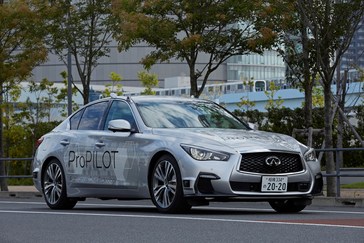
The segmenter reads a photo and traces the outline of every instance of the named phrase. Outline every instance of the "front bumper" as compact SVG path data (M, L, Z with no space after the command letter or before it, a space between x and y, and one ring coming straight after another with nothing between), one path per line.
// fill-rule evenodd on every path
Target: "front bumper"
M199 163L198 174L195 176L191 175L183 178L184 193L186 197L201 197L214 199L221 198L237 198L251 200L267 200L282 199L303 198L307 198L311 199L313 196L322 194L322 176L320 171L312 171L310 167L305 164L302 170L294 173L269 174L265 173L255 173L240 171L239 168L240 164L240 158L236 158L239 162L222 164L224 162ZM288 178L287 192L262 192L262 176L284 176Z

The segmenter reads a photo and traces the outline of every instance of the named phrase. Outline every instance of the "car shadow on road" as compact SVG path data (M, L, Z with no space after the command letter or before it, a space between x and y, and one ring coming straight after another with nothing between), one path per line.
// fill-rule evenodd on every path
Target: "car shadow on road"
M80 205L75 207L72 211L85 212L95 213L99 212L106 213L137 213L144 214L175 215L191 215L195 216L199 215L203 216L220 215L271 215L278 214L273 209L265 208L222 208L212 207L210 208L205 206L203 207L195 207L190 210L182 212L176 213L161 213L153 206L126 205L120 206L115 205L109 206L99 206L101 207L93 206L94 207ZM300 214L305 213L303 210Z

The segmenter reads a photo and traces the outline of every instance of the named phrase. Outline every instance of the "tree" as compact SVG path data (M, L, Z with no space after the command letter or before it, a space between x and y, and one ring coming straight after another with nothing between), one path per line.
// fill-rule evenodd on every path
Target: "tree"
M30 74L34 67L45 60L47 56L47 51L44 45L43 39L44 35L43 28L45 19L44 19L36 5L32 5L38 1L29 1L15 0L5 4L0 4L0 87L0 159L4 155L3 132L3 108L4 102L3 98L5 94L11 91L22 80L26 79ZM7 184L5 179L0 178L0 182L1 190L7 190ZM5 165L1 161L0 166L0 175L5 175Z
M117 95L121 95L123 94L121 82L123 77L120 75L114 72L111 72L109 76L112 82L113 83L105 85L105 89L103 93L103 96L108 97L112 94L110 93L116 93Z
M67 84L68 79L68 75L66 71L64 71L60 73L60 74L63 79L63 81L64 87L59 89L59 92L56 97L56 103L61 104L67 104L68 102L68 82ZM68 107L64 106L63 105L60 116L61 115L63 117L67 117L68 115ZM72 98L72 112L73 112L79 109L79 104L77 104ZM77 91L76 87L73 87L71 90L71 96L76 95Z
M152 88L158 86L159 81L158 78L157 74L151 73L149 73L145 71L142 71L138 72L138 78L141 80L142 84L145 88L146 89L142 92L140 93L143 95L155 95L156 93L156 92L152 90Z
M273 109L277 109L281 107L284 101L281 98L281 96L279 96L276 98L275 99L275 95L279 89L280 88L276 86L274 82L270 82L269 85L269 91L264 91L264 92L268 99L265 107L268 111L269 108Z
M53 9L51 17L52 18L48 25L49 35L48 44L53 52L66 64L68 63L67 59L68 51L70 52L74 60L78 75L82 84L82 90L75 86L82 96L84 104L89 103L89 97L91 78L92 73L97 66L100 58L107 56L110 51L108 45L111 41L110 0L95 0L79 1L63 0L61 1L52 1L51 5Z
M325 105L324 109L325 117L325 126L324 130L325 136L325 149L333 148L333 121L332 116L333 112L331 87L335 71L342 56L348 48L355 31L357 30L359 22L364 17L364 1L360 0L341 1L337 0L327 0L323 1L313 0L297 0L297 7L303 18L304 25L311 33L310 38L312 38L317 60L317 70L321 78L322 84L324 88L324 99ZM326 153L326 169L327 173L333 173L335 170L335 166L333 153ZM336 187L335 178L329 177L327 181L328 185L327 196L336 196Z
M138 43L145 42L156 49L141 60L147 70L158 61L164 62L174 58L187 62L190 72L191 95L196 97L200 96L209 78L210 74L231 56L253 53L262 53L264 49L270 47L274 40L275 34L268 28L256 25L258 19L262 18L266 7L261 1L239 0L230 0L220 1L202 0L198 1L192 0L148 0L144 1L136 0L114 0L113 5L113 12L116 18L116 27L114 31L114 37L118 42L119 50L125 50ZM199 70L197 63L201 63L201 55L209 60ZM203 78L201 87L197 86L199 78Z
M48 79L43 79L39 84L34 81L30 81L27 88L27 92L29 92L34 99L28 97L25 102L17 102L17 112L12 115L15 124L20 125L29 129L29 134L32 134L31 141L33 141L32 151L34 154L35 146L35 141L40 137L37 137L38 133L37 129L39 129L39 124L46 122L51 123L51 110L54 106L56 102L56 98L58 94L58 89L55 87L53 87L54 83L47 80Z
M306 128L312 127L312 104L313 100L312 93L316 78L316 51L313 47L313 41L310 37L310 33L304 21L304 17L297 6L297 1L293 0L269 0L270 12L271 13L268 18L262 20L264 25L268 26L278 33L278 40L276 44L276 48L285 61L288 67L287 78L288 81L300 87L304 90L305 96L304 108L305 112L304 114L305 118Z

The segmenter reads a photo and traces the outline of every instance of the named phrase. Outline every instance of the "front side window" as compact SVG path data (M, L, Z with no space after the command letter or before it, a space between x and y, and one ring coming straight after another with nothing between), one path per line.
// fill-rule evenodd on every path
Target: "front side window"
M159 101L153 102L146 101L148 102L141 102L136 104L145 124L149 127L156 128L197 128L201 127L210 128L248 129L247 126L221 107L213 103L200 101L192 102Z
M100 123L103 117L103 116L108 104L108 102L100 102L89 106L85 108L85 110L79 123L78 130L98 130L99 126Z
M129 106L126 102L115 100L117 101L113 101L106 119L104 126L104 130L107 130L109 121L117 119L123 119L129 122L131 126L132 129L135 129L136 127L134 118L131 110Z

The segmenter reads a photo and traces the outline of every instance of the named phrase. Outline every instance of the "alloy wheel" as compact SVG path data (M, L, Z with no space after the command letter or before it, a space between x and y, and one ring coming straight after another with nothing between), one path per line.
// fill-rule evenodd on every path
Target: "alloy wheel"
M157 165L154 171L153 176L153 194L156 201L161 208L168 208L172 204L174 199L176 195L177 185L176 172L171 162L167 161L168 160L163 160Z

